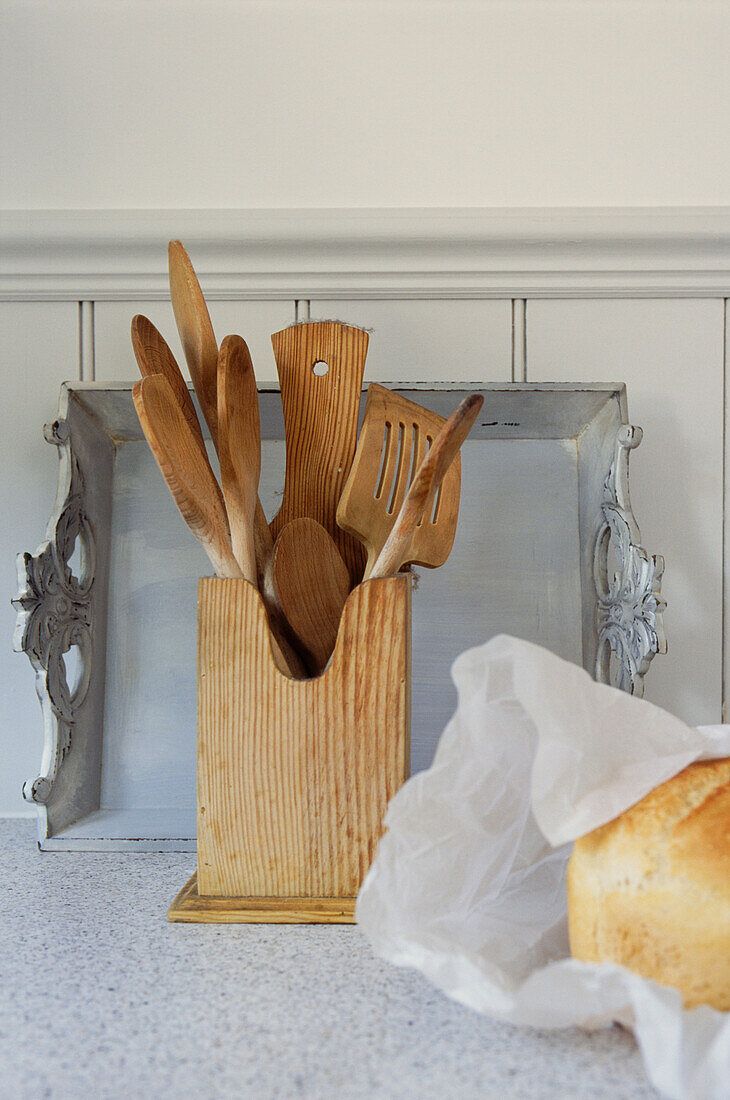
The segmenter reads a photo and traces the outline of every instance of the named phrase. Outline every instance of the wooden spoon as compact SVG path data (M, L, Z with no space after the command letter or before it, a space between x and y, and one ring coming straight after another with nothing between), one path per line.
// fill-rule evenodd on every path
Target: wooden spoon
M218 432L218 400L217 396L218 348L208 310L200 286L185 248L180 241L170 241L168 248L171 298L178 328L195 390L215 447L219 451ZM254 517L254 538L259 589L264 592L264 580L273 550L273 539L262 507L257 498Z
M258 496L261 459L258 394L253 366L248 348L242 337L233 335L223 339L219 354L217 395L218 399L218 441L222 486L230 527L233 550L245 578L259 588L266 608L274 640L290 674L298 678L307 677L309 669L296 649L296 640L267 581L268 567L273 555L273 539Z
M223 339L219 355L217 393L218 405L218 443L222 486L231 534L233 551L244 577L260 590L265 605L273 636L291 675L300 678L307 676L307 667L296 650L285 618L267 582L267 569L273 554L273 540L258 495L261 459L259 406L255 375L248 347L242 337L233 335Z
M185 248L179 240L169 241L168 253L170 290L173 309L185 356L198 399L216 449L218 445L217 378L218 348L208 310L196 275Z
M217 575L223 577L241 577L241 571L232 550L224 501L220 489L207 459L204 455L169 383L161 373L141 379L133 388L133 398L142 429L181 514L206 551Z
M273 561L273 578L280 605L297 639L311 657L314 670L317 675L326 667L335 646L343 608L350 590L350 576L349 571L332 538L320 524L310 518L304 517L289 522L282 529L275 543Z
M481 409L484 398L478 394L471 394L461 402L440 431L428 453L419 466L390 533L369 575L373 578L394 575L409 560L410 546L418 525L431 505L444 477L459 451Z
M143 378L133 386L133 398L143 431L177 505L186 522L203 546L218 576L240 578L242 573L232 549L224 499L207 457L191 429L166 378L159 374ZM300 678L308 674L301 659L272 626L271 645L274 659L281 670L291 677Z
M201 448L205 451L205 446L199 422L188 386L183 377L178 364L170 348L153 323L144 315L136 315L131 322L131 335L133 348L142 378L157 374L163 375L170 385L181 409L189 425Z
M232 335L223 339L218 358L217 402L218 442L222 486L230 527L233 551L245 579L258 586L254 535L254 526L261 461L261 448L258 394L252 361L247 345L240 336Z

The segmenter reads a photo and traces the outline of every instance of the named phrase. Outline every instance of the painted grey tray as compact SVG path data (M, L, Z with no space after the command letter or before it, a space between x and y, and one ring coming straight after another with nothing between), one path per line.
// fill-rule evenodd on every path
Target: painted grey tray
M44 723L44 752L38 775L26 783L24 795L39 811L39 845L45 849L193 849L196 823L196 593L198 576L210 573L209 562L179 516L140 432L128 383L63 385L58 419L46 429L46 438L59 448L60 474L56 505L43 543L35 555L19 555L18 621L14 647L27 653L35 667ZM585 667L600 679L638 693L652 657L664 647L659 589L663 562L644 553L628 497L628 455L642 435L628 424L624 385L487 385L482 416L464 448L460 521L453 553L441 570L420 570L413 603L412 768L419 771L430 763L440 734L456 703L448 669L458 653L503 631L532 640ZM280 397L275 391L260 393L262 436L262 501L269 517L276 511L283 483L284 441ZM446 388L397 391L447 415L466 392Z

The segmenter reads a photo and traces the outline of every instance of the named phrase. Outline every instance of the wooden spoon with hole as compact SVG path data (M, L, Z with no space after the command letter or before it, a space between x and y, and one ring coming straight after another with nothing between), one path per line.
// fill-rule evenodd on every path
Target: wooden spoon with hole
M333 538L349 569L354 583L362 577L363 551L359 542L336 525L337 504L351 467L357 440L357 427L364 369L369 337L363 330L336 322L324 321L296 325L271 336L281 389L286 445L285 482L281 508L270 524L275 539L285 524L294 519L308 517L320 523Z

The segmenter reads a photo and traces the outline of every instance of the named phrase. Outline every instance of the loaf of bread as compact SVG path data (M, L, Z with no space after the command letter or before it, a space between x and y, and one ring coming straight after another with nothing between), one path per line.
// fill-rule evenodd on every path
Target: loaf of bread
M567 879L570 945L573 957L590 962L613 961L659 982L680 989L686 1008L705 1003L721 1010L730 1011L730 758L695 763L663 784L617 818L579 839L570 858Z

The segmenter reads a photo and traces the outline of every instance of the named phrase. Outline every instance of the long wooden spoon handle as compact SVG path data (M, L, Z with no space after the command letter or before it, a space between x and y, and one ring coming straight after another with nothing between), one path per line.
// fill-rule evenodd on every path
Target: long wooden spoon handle
M368 576L373 578L394 575L408 560L408 552L416 528L433 499L447 471L459 452L480 411L484 398L478 394L471 394L461 402L444 425L417 471L389 535Z
M151 449L183 518L205 549L219 577L241 577L241 572L231 548L224 502L220 489L210 466L191 430L170 385L162 374L143 378L133 387L133 398L140 422Z
M168 255L171 299L178 329L193 383L205 419L210 429L214 445L218 447L217 378L218 349L208 309L192 264L184 247L179 240L169 241Z
M217 398L218 402L218 445L222 488L229 520L233 550L245 578L256 586L258 582L254 534L254 527L261 459L258 395L252 361L248 348L242 337L233 335L223 339L218 356Z

